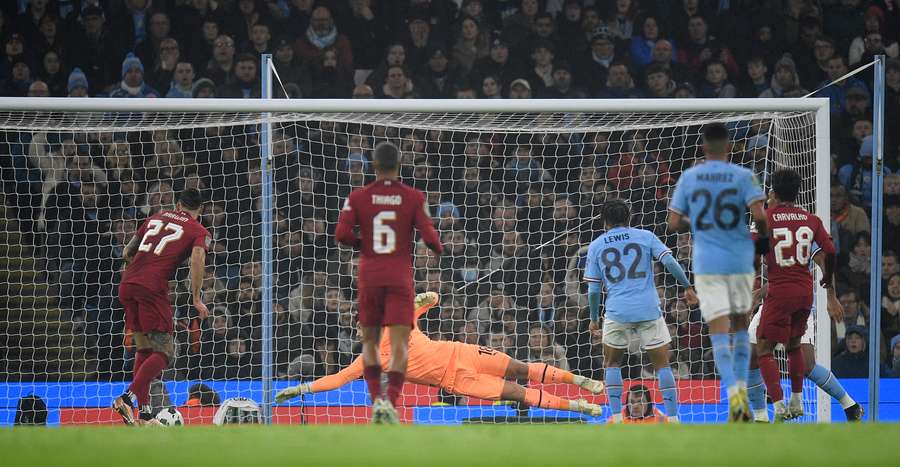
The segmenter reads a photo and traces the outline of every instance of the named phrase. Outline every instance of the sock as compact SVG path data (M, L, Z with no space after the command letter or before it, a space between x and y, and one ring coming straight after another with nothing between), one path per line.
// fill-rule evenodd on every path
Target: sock
M711 334L710 339L712 343L713 354L716 366L718 370L722 383L729 392L729 396L736 383L736 378L734 372L734 360L730 344L729 334Z
M623 383L620 367L608 367L605 372L605 379L608 398L610 408L613 415L621 414L622 408L622 403Z
M836 377L827 369L817 364L807 376L814 383L833 398L839 401L843 409L850 407L856 403L847 393Z
M778 402L782 401L784 398L780 380L780 375L776 360L775 359L773 354L770 353L759 357L759 368L769 394L773 401Z
M747 383L750 362L751 348L748 332L745 330L734 332L733 347L733 359L734 371L736 382L740 387L746 387Z
M133 378L135 374L136 375L144 361L154 352L150 349L139 349L135 354L133 366Z
M802 393L802 386L806 371L805 362L802 350L799 347L788 353L788 367L791 384L791 389L793 393Z
M572 384L574 380L574 376L572 373L544 363L528 363L528 377L529 381L543 383L561 383Z
M786 412L786 408L785 404L783 400L778 400L773 403L774 412L778 413L782 413Z
M748 379L748 392L749 402L751 407L757 415L763 412L767 414L766 407L766 396L765 385L760 370L758 369L750 369ZM757 410L763 411L758 414Z
M158 352L154 352L143 361L128 390L136 396L141 412L149 411L150 395L150 384L153 379L157 378L168 365L168 360L165 354Z
M792 390L791 397L790 399L792 404L802 404L802 392L793 392L793 388Z
M387 390L387 397L392 406L396 406L396 404L403 387L405 379L405 373L390 371L387 374L388 385Z
M364 367L363 372L364 379L366 382L369 392L371 401L373 402L382 396L381 379L382 368L378 365L373 365Z
M659 388L662 394L667 417L677 417L678 413L678 409L677 392L675 380L671 367L666 367L658 370Z
M570 409L569 401L563 399L557 396L545 391L533 388L526 388L525 395L525 403L531 407L538 407L550 409L566 410Z

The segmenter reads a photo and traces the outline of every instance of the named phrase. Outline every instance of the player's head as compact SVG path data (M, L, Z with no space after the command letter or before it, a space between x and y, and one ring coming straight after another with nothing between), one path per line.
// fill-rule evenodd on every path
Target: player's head
M185 188L179 195L177 202L177 209L187 211L200 215L203 205L203 197L199 190L195 188Z
M607 200L603 206L601 214L605 225L607 229L620 226L629 226L631 215L630 207L626 201L618 198L612 198Z
M704 152L707 157L722 158L726 156L728 151L728 142L729 138L728 131L725 125L721 123L711 123L703 126L703 140Z
M625 401L626 403L626 413L629 419L642 419L653 415L653 405L649 390L646 386L638 384L630 387L627 393Z
M385 141L377 144L374 149L373 156L373 164L377 175L396 175L399 168L399 150L395 144Z
M775 171L772 176L772 191L776 200L780 202L795 203L801 186L801 176L796 170L787 168Z

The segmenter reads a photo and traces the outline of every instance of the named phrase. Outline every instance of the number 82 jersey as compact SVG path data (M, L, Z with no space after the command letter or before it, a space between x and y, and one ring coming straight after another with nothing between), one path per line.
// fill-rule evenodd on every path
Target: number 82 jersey
M770 242L771 248L766 257L766 263L768 274L768 292L770 296L783 297L806 296L812 294L813 288L810 264L816 245L826 254L835 254L835 248L831 238L819 217L801 208L787 204L781 204L766 211L769 227L771 231Z
M654 320L661 316L659 297L655 288L653 262L672 252L651 232L643 229L627 227L615 227L594 240L589 247L586 260L584 280L588 282L601 282L608 292L605 303L606 318L621 323L631 323Z

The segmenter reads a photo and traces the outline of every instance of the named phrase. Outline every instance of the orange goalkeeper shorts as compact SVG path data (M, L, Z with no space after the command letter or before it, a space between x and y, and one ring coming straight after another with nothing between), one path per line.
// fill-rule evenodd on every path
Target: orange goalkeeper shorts
M453 373L450 378L445 377L446 384L445 388L452 393L488 400L500 400L505 382L504 376L511 360L509 356L491 348L459 343L453 368Z

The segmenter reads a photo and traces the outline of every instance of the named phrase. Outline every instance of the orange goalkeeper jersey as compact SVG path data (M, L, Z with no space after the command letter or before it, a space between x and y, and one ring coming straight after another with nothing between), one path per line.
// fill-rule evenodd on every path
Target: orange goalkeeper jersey
M414 321L409 340L408 355L408 362L406 380L418 384L434 386L439 386L445 374L455 359L457 347L463 343L444 341L435 341L426 336L418 327ZM362 376L364 366L362 356L358 356L349 366L334 374L323 377L312 382L310 388L313 393L336 389ZM390 341L386 328L380 344L380 356L383 369L387 371L390 355ZM431 307L423 306L415 311L415 321Z

